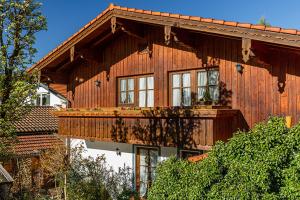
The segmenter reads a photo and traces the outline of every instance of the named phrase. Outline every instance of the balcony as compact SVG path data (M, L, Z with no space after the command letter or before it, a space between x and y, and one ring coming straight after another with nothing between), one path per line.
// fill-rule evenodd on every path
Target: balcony
M63 136L86 139L90 140L122 142L122 143L139 144L158 146L170 146L183 148L207 150L219 140L225 141L232 136L233 132L238 129L238 115L239 111L226 107L222 107L204 106L206 107L188 108L160 108L150 109L128 108L105 108L85 110L86 109L72 109L54 112L55 115L59 117L59 129L58 133Z

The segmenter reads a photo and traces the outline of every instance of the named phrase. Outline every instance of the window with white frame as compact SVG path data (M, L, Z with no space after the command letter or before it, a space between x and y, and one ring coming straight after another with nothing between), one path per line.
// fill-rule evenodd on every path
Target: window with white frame
M38 95L37 93L36 105L39 106L49 106L50 104L50 93L39 93Z
M149 107L154 107L154 77L151 75L142 75L140 76L135 76L123 78L119 78L118 80L119 88L118 101L119 106L128 106Z
M120 79L120 90L119 103L122 104L134 104L134 79L132 78L124 78Z
M219 97L219 70L214 68L215 69L204 70L198 71L197 74L197 92L198 100L200 100L204 98L205 92L209 92L209 95L212 101L218 101Z
M139 107L153 107L154 105L154 77L152 76L145 76L139 78Z
M206 68L208 69L193 70L178 72L171 72L170 77L170 106L191 106L193 103L198 102L210 100L215 103L219 100L219 69L217 68ZM209 100L205 98L210 97Z
M191 104L191 76L190 72L186 72L182 73L173 73L172 76L172 106L190 106Z

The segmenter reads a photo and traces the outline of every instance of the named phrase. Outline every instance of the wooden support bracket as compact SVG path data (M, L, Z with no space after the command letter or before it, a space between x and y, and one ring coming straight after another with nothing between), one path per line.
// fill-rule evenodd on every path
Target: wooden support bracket
M70 62L73 62L74 60L75 52L75 48L73 45L70 49Z
M165 44L168 45L170 44L171 38L171 26L164 26L164 34Z
M251 39L246 38L242 38L242 52L243 60L246 64L249 61L252 50L251 52Z
M116 32L117 22L116 17L112 17L111 20L111 30L113 34Z

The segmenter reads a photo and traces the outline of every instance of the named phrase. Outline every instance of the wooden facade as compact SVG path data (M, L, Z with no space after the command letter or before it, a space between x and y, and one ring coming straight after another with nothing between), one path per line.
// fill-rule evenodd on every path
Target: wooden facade
M52 55L35 66L44 76L53 79L49 86L56 87L68 97L69 107L74 110L69 113L58 113L60 120L59 134L104 141L113 140L112 129L121 117L103 116L96 108L119 108L119 89L118 80L125 77L154 76L154 107L167 108L171 107L170 73L205 69L209 67L218 68L219 74L220 106L226 106L233 110L230 116L208 116L200 113L196 118L203 128L195 131L192 137L196 145L191 148L202 148L213 145L218 139L227 140L237 128L247 129L271 116L292 116L293 122L298 122L300 118L300 68L300 50L298 45L299 35L290 35L286 33L275 34L266 31L243 28L231 28L223 24L224 32L208 31L204 28L198 31L195 25L189 29L178 26L170 26L159 24L157 16L142 18L145 22L141 22L141 18L133 19L133 12L128 10L125 17L121 17L116 10L115 16L108 11L102 16L101 27L88 34L74 46L71 54L67 51L61 53L54 59ZM147 138L148 141L141 141L131 135L133 125L140 118L137 114L136 117L123 116L124 123L129 127L129 134L124 142L140 143L147 144L151 138ZM227 113L228 109L220 108L211 109L211 112ZM149 125L151 117L141 117L142 124ZM238 36L240 29L248 34L248 39ZM170 22L170 15L160 16L161 21ZM294 43L284 42L286 37L293 37ZM82 111L73 112L77 109L95 110L91 113ZM264 42L262 38L262 34L271 34ZM190 24L186 23L182 27L192 26L195 22L191 20ZM237 71L237 65L241 65L242 71ZM148 18L151 18L153 23L149 23ZM232 34L226 31L232 29ZM209 22L203 23L208 27ZM271 37L278 38L271 41ZM282 39L278 39L279 35Z
M76 133L76 137L84 139L127 143L134 144L141 144L155 146L178 146L189 149L199 149L208 150L213 145L215 141L221 140L225 141L232 136L233 132L238 129L236 117L238 110L228 109L185 109L173 111L175 109L163 109L154 111L146 110L126 110L114 109L114 111L78 111L56 112L60 119L59 124L60 135L67 136L71 133Z

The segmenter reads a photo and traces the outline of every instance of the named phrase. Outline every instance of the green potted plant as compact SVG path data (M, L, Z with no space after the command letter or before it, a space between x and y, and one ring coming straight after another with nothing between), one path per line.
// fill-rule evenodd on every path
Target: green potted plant
M207 88L204 93L203 100L204 104L207 105L211 105L212 103L212 99L209 92L209 89Z

